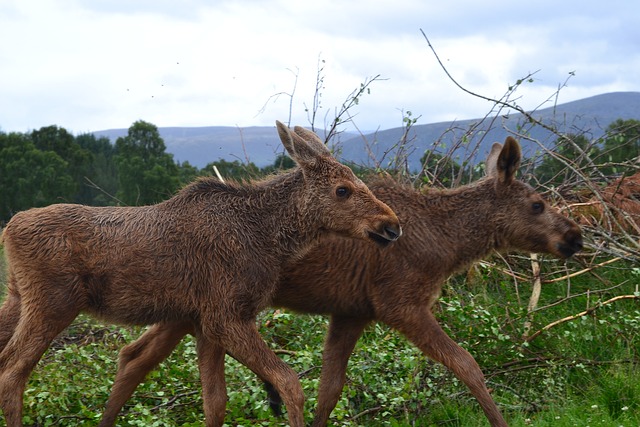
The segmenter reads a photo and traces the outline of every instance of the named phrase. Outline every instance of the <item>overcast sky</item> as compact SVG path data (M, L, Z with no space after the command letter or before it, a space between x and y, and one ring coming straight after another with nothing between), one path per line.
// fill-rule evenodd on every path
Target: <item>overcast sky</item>
M291 110L293 124L308 125L306 108L312 105L319 62L325 69L319 123L367 79L381 75L353 111L355 124L364 131L402 126L402 111L411 111L420 124L480 117L488 112L492 106L463 92L448 79L420 31L424 31L453 77L466 88L488 97L501 97L515 81L535 71L534 80L518 89L518 103L528 110L539 106L569 78L557 101L561 103L613 91L640 91L640 1L552 1L520 2L510 1L358 0L249 0L245 1L185 0L0 0L0 130L24 132L55 124L76 134L113 128L127 128L140 118L159 126L236 126L273 125L275 120L287 121ZM293 93L293 98L277 93Z

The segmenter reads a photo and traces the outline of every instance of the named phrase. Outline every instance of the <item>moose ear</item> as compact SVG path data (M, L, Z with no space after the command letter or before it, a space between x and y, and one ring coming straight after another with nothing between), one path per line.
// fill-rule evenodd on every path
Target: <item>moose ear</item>
M291 157L297 163L311 165L316 161L319 155L307 142L298 135L292 132L287 126L276 120L276 126L281 140L284 146Z
M302 138L313 148L320 154L329 155L331 154L329 150L319 136L313 132L307 129L300 126L294 126L294 132Z
M487 175L499 177L500 182L507 184L513 181L517 170L519 168L521 159L521 151L520 146L516 140L512 137L508 136L505 141L504 146L498 143L494 143L486 163Z
M502 144L495 142L492 146L491 150L487 158L485 165L485 174L488 176L495 176L497 173L497 163L498 157L502 148Z

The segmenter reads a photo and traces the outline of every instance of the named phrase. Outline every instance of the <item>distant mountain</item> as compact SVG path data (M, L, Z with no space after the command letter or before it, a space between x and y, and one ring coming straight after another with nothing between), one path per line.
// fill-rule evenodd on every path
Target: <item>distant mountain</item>
M421 168L420 159L426 150L432 150L444 154L449 154L460 163L467 161L473 164L486 158L494 141L503 142L507 135L517 131L525 157L532 157L540 148L536 141L551 149L558 137L541 126L528 123L521 114L507 114L479 119L421 125L414 126L406 138L409 142L405 152L410 153L408 158L411 171ZM601 137L609 124L618 119L640 119L640 92L618 92L594 96L588 98L530 112L532 117L562 133L583 134L591 139ZM344 141L341 145L341 154L343 158L361 165L374 166L372 159L390 158L397 152L396 147L403 133L403 128L395 128ZM366 139L368 147L363 143ZM460 144L463 139L466 143Z
M445 122L413 126L406 138L408 142L402 149L407 153L410 169L415 170L420 169L420 159L426 150L434 150L444 154L450 151L457 160L474 163L485 158L493 141L503 141L510 131L529 136L548 147L552 146L557 138L550 132L539 126L535 126L525 121L521 114L515 114L503 111L501 115L480 119ZM167 150L179 162L187 161L193 165L202 168L208 163L220 159L250 161L261 167L272 164L277 154L284 152L274 127L251 127L243 128L219 126L205 127L160 127L159 131L167 146ZM618 92L604 94L531 112L533 117L563 133L584 134L590 138L597 138L603 135L607 126L617 119L640 119L640 92ZM375 166L374 158L384 166L397 154L399 141L403 133L403 128L394 128L363 135L343 133L333 143L340 158L360 165ZM126 136L127 128L93 132L97 136L107 136L114 142L119 136ZM536 143L520 137L525 157L532 156L539 147Z

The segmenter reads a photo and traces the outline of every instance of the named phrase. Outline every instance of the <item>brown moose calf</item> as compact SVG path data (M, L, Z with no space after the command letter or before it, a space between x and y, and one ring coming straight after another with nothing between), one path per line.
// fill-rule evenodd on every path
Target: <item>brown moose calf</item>
M16 214L5 228L2 237L8 264L8 294L0 310L0 406L9 427L21 426L24 387L29 375L52 340L82 312L110 321L128 324L188 322L197 338L197 350L203 388L205 417L208 426L222 426L226 403L224 356L227 350L262 378L272 383L283 397L292 427L303 427L303 393L296 374L271 351L258 334L255 323L256 314L270 302L284 263L299 257L322 234L328 231L353 238L372 239L380 243L396 240L401 234L398 219L388 206L377 200L363 183L345 166L337 162L315 134L297 127L293 133L284 125L277 123L278 132L285 147L299 167L290 172L251 184L223 184L213 179L201 179L186 187L171 199L156 205L140 207L91 207L65 204L30 210Z
M519 144L509 136L503 146L495 143L487 162L487 176L475 183L451 190L431 190L421 193L386 179L369 185L375 195L395 210L403 225L404 236L385 251L358 241L336 237L325 238L302 258L288 265L274 295L273 305L290 308L299 312L331 314L331 320L325 345L317 409L313 423L314 427L325 426L344 386L348 359L366 325L373 321L381 321L400 331L427 356L451 369L467 386L480 404L492 426L503 427L507 425L486 388L483 374L472 356L448 337L437 322L431 310L440 293L443 282L451 274L494 251L514 250L549 253L562 258L569 257L582 249L581 230L575 223L561 215L528 185L515 179L521 156ZM119 369L101 426L110 426L121 408L147 373L168 356L184 335L194 330L188 322L159 323L121 351Z

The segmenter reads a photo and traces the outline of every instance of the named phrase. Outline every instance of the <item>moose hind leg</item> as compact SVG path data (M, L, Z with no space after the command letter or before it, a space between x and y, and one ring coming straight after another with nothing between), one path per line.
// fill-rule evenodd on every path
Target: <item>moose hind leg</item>
M138 385L143 381L147 374L161 362L166 359L184 336L188 333L192 333L193 327L191 323L164 323L151 326L140 338L126 346L120 352L118 370L102 419L98 427L108 427L113 426L118 415L125 403L131 396Z
M198 363L201 379L203 403L206 423L207 427L220 427L223 425L225 416L227 399L226 385L224 368L226 351L218 342L212 340L200 333L196 334L197 345Z
M260 335L253 319L246 321L239 321L233 325L227 324L229 333L224 338L223 345L238 361L253 371L259 378L272 384L281 397L287 409L289 423L290 427L304 427L304 415L303 411L304 401L304 395L297 374L270 349Z
M333 315L331 319L323 353L323 359L317 406L312 426L317 427L326 426L330 416L340 397L346 378L346 372L349 358L365 327L369 323L368 319L344 317Z
M78 313L66 307L54 310L50 307L35 307L29 310L22 306L21 316L13 335L0 355L0 404L8 427L22 426L23 393L29 376L36 365L55 337L71 323Z

